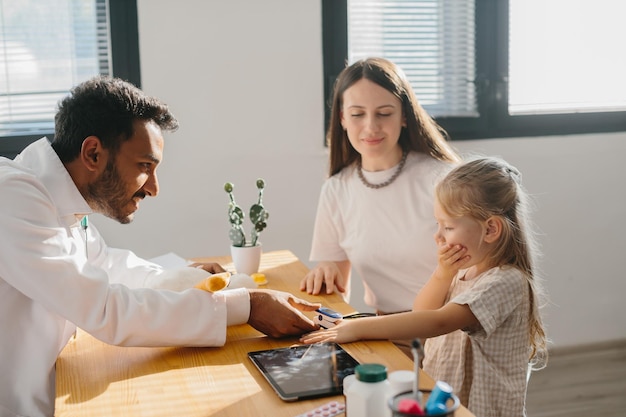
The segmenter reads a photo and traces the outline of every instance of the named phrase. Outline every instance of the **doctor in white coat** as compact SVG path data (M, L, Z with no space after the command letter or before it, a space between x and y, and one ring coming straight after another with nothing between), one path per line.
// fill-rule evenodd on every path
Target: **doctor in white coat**
M168 272L128 251L108 247L94 226L84 221L90 213L97 212L124 223L130 222L143 197L157 195L159 188L156 171L163 154L163 130L172 131L179 126L166 105L122 80L106 77L97 77L77 86L60 104L55 120L55 140L51 143L44 137L29 146L13 160L0 159L0 416L53 416L55 400L55 361L77 326L106 343L127 346L219 346L225 344L226 326L247 323L273 337L307 333L318 328L300 311L310 311L320 307L283 292L241 289L213 294L190 287L212 273L224 271L218 264L199 265L204 269L188 267Z

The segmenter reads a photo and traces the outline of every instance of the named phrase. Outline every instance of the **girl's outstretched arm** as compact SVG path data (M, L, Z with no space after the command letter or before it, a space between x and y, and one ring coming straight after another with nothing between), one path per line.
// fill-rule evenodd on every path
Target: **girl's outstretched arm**
M344 320L333 328L313 332L302 336L300 341L306 344L333 341L339 343L345 343L359 340L429 338L449 333L459 329L472 328L480 324L468 306L454 303L449 303L436 310L425 310L394 314L383 316Z

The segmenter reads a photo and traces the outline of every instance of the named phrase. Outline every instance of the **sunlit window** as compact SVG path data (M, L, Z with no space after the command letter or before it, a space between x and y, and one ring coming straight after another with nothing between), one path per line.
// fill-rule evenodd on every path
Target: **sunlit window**
M626 0L510 0L509 13L510 18L509 77L509 111L512 115L626 110L626 34Z

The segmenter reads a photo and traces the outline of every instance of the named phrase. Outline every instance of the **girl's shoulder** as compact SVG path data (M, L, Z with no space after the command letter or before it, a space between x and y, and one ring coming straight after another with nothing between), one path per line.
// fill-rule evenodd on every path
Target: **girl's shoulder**
M511 306L517 306L529 299L528 294L529 289L528 282L523 272L517 268L504 266L506 267L495 267L484 272L470 281L463 281L459 280L455 281L450 297L452 302L459 304L468 304L474 313L477 314L478 309L496 310L501 307L507 306L503 309L509 311Z
M514 291L523 291L523 288L527 286L527 278L525 273L519 269L511 265L505 265L494 267L482 274L478 277L481 285L494 285L500 287L512 289Z

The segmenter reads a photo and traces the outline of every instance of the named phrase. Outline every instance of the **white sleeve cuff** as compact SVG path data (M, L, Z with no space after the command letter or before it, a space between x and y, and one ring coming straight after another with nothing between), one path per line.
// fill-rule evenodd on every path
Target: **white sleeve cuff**
M227 326L243 324L247 323L250 315L250 298L248 290L244 288L221 291L224 296L226 301L227 321Z

